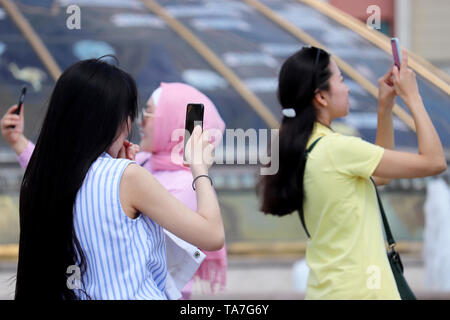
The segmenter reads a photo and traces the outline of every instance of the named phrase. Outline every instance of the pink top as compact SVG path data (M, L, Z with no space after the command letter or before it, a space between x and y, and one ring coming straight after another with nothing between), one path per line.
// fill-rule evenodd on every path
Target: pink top
M136 156L136 162L151 172L158 181L176 198L182 202L193 211L197 211L197 200L195 191L192 188L193 177L191 172L186 170L166 171L153 171L149 160L152 156L151 153L145 152L139 152ZM209 281L211 292L221 291L225 288L226 282L227 258L226 248L225 244L223 248L217 251L206 251L202 250L206 255L206 257L194 276L202 280Z
M221 141L225 128L225 124L212 101L206 95L189 85L182 83L166 83L162 82L160 85L160 95L155 110L153 125L152 139L153 143L152 157L150 158L151 166L154 171L190 171L190 168L182 165L184 132L186 116L186 106L190 103L199 103L204 104L203 130L208 130L210 135L210 142L216 147Z
M221 141L225 128L225 124L213 102L204 94L192 86L182 83L166 83L162 82L159 87L159 96L155 102L155 111L152 132L153 149L151 155L142 153L137 155L136 160L140 165L146 160L144 165L158 180L167 190L191 209L197 211L196 193L192 188L193 177L190 168L182 165L183 144L186 115L186 106L190 103L200 103L204 105L203 129L208 131L210 135L210 142L216 147ZM224 289L226 280L227 259L225 245L221 250L210 252L205 252L206 258L193 277L208 281L213 293L219 284L219 290ZM189 284L182 290L186 293L190 292Z

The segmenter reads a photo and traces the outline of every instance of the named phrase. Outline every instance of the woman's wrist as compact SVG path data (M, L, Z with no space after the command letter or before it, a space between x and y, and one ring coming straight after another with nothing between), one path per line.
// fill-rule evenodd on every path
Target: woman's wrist
M394 103L391 105L384 105L380 103L379 102L378 109L378 115L385 116L392 116L393 112L393 107L395 103Z
M422 104L422 99L420 94L418 93L414 94L413 94L403 97L402 98L402 99L409 108L414 107L418 104Z
M203 175L199 175L193 179L192 186L193 190L196 191L195 185L196 181L203 178L204 179L208 179L210 181L211 187L213 184L213 182L210 176L205 174L201 174Z
M425 111L426 113L425 107L420 97L417 99L413 100L406 102L405 102L408 108L409 109L414 120L415 122L417 117Z
M204 175L208 175L208 169L204 166L191 166L191 170L194 180L197 176Z
M395 95L392 97L382 97L384 98L379 97L378 100L378 109L391 109L391 111L395 104Z
M28 140L23 134L15 143L11 144L12 149L13 149L18 156L20 156L25 150L27 146L29 141Z

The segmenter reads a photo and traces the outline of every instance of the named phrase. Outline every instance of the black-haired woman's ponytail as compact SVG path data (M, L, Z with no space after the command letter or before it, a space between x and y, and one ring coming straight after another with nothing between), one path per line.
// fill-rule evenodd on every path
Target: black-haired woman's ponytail
M309 238L310 236L305 224L303 210L304 194L303 181L306 161L305 154L307 144L311 136L317 118L313 100L315 89L328 90L331 73L329 69L330 55L324 51L313 47L314 48L304 48L287 59L280 70L278 92L279 101L283 109L294 109L296 116L283 116L279 134L279 169L275 174L262 176L261 180L257 188L258 193L262 201L260 210L267 214L282 216L298 211L302 223Z

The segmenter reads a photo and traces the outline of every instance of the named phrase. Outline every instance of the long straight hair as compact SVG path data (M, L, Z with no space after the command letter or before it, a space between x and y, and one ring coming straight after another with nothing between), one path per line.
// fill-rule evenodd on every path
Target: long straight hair
M76 196L92 163L104 152L108 149L128 123L128 119L134 120L138 112L136 83L131 76L117 67L100 59L90 59L75 63L64 72L57 81L49 102L48 109L32 156L23 177L20 193L20 229L19 256L16 283L15 299L35 299L68 300L77 299L77 294L67 286L68 266L79 265L82 275L86 269L86 260L75 233L73 210Z
M317 118L313 100L316 90L328 91L331 72L329 68L330 56L326 51L313 47L304 47L286 60L282 66L279 74L278 95L279 102L282 108L294 108L297 116L291 118L283 117L279 133L279 169L276 174L262 176L257 191L262 199L260 210L265 213L280 216L284 216L297 210L304 225L303 208L304 192L303 183L305 164L305 153L307 144L312 132Z

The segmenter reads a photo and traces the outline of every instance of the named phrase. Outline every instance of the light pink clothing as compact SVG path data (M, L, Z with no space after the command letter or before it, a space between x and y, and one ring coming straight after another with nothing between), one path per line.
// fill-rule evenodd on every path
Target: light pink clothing
M155 110L152 135L153 149L152 155L141 153L136 157L136 161L140 164L145 161L144 156L148 160L144 165L168 191L192 210L197 211L196 193L192 188L193 179L190 168L182 165L183 143L186 115L186 107L189 103L204 104L203 130L209 130L212 144L216 147L221 141L225 128L225 124L212 101L205 95L193 87L182 83L161 83ZM205 259L191 281L182 290L183 297L189 299L192 289L193 279L197 278L208 281L212 292L224 289L226 281L227 259L225 245L221 250L210 252L203 251L206 255ZM173 133L178 129L181 134L174 138ZM174 162L172 157L176 157Z
M225 129L225 125L216 108L210 99L198 90L188 85L181 83L160 83L161 92L155 111L153 127L153 149L152 156L150 160L152 169L156 172L161 170L174 171L179 170L190 171L190 168L182 165L183 145L184 132L186 116L186 106L190 103L200 103L204 105L204 112L203 129L211 131L211 142L216 146L219 144ZM173 137L175 130L179 130L180 135ZM171 156L178 160L174 163Z
M22 168L26 168L31 158L31 156L35 147L35 145L30 141L29 140L25 149L18 157L18 161L19 163Z
M183 170L169 171L154 171L151 166L151 154L146 152L139 152L136 156L136 162L141 165L153 174L156 179L175 197L192 210L197 211L196 193L192 188L193 177L190 171ZM227 260L226 246L217 251L206 251L202 250L207 256L195 274L193 279L182 289L182 294L184 299L189 299L192 291L193 284L196 278L209 282L209 286L212 293L224 290L226 283Z

